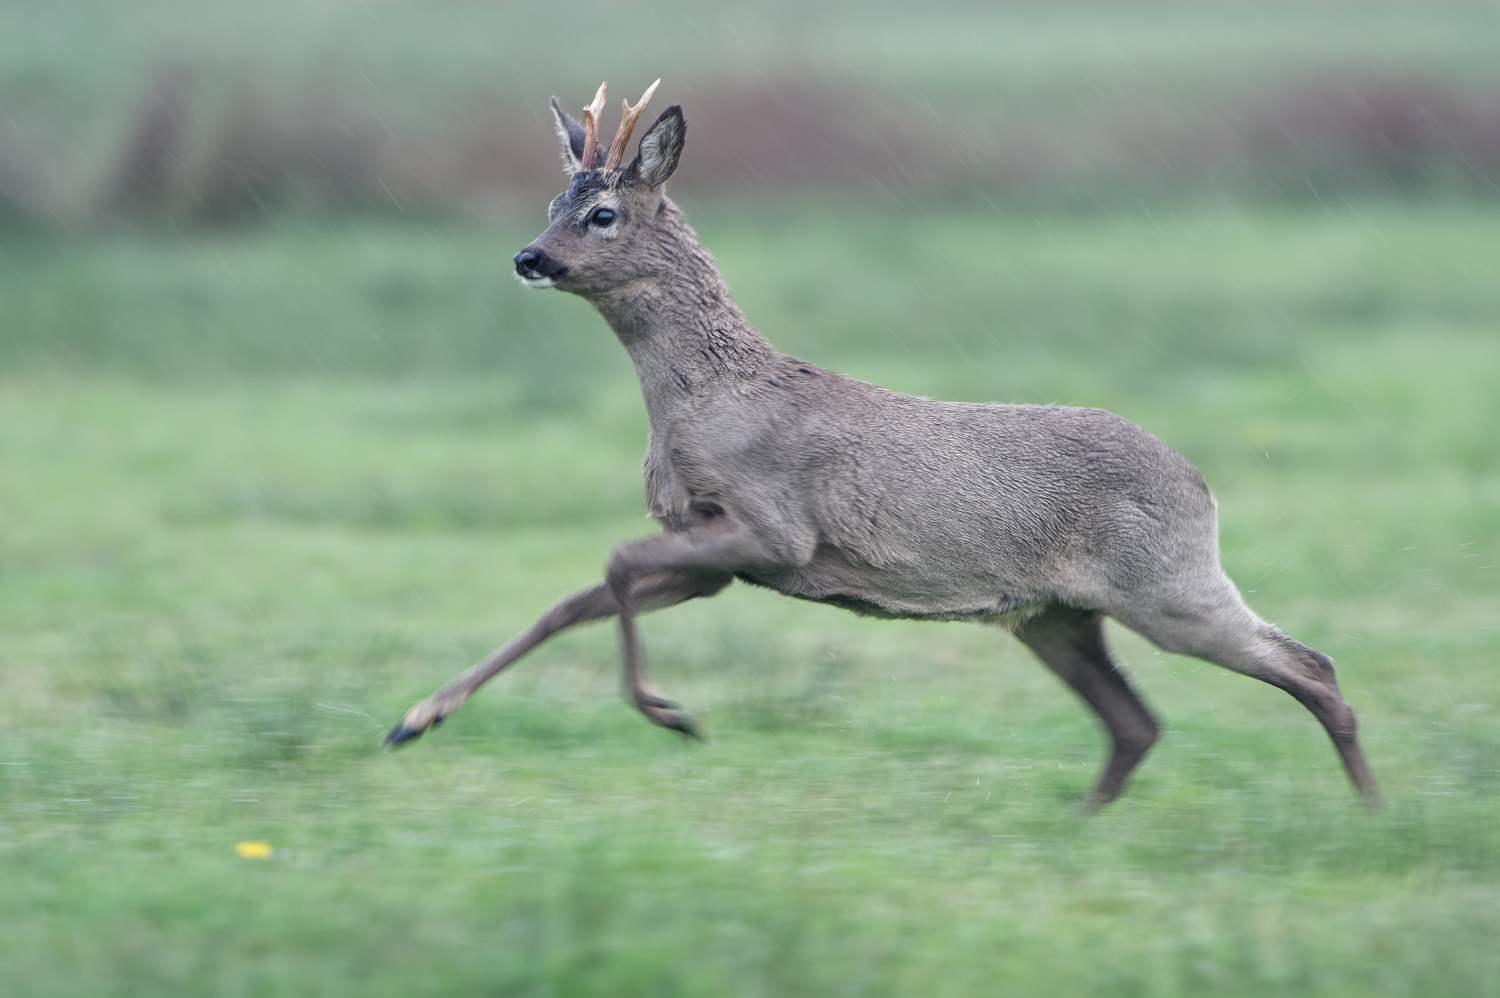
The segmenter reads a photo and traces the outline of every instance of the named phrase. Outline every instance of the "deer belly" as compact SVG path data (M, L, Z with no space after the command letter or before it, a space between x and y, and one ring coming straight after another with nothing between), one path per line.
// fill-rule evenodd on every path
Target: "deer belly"
M852 562L836 549L821 546L809 564L777 573L739 574L744 581L770 588L792 597L838 606L863 615L890 618L952 620L988 620L1007 617L1026 607L1043 603L1046 599L1037 593L1016 591L1003 580L991 576L949 572L929 574L911 566L875 567Z

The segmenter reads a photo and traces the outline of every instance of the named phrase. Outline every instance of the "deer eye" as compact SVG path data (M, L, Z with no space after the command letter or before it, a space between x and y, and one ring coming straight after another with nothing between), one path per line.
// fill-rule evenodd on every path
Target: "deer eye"
M609 208L599 208L590 216L590 222L601 227L606 227L610 225L615 221L616 215L615 211Z

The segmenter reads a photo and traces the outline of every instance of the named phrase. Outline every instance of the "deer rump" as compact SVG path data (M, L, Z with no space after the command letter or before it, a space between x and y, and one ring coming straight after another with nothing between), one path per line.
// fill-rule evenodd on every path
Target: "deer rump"
M516 638L410 709L387 742L406 743L453 713L478 687L558 630L613 616L619 621L626 696L650 721L696 735L693 717L657 691L648 678L634 623L638 614L717 593L736 578L794 596L880 617L977 621L1004 625L1093 710L1111 739L1110 755L1084 802L1089 810L1115 799L1159 734L1160 726L1104 643L1103 620L1111 616L1167 651L1193 655L1282 688L1309 709L1327 731L1355 788L1373 805L1380 800L1328 657L1289 638L1253 613L1219 565L1215 504L1196 468L1149 433L1106 411L1052 406L950 403L906 396L824 370L777 351L745 320L712 260L663 189L682 153L687 128L680 107L668 107L641 139L636 159L622 166L631 130L657 84L634 106L624 103L621 124L601 169L598 124L607 89L602 86L579 123L552 102L569 187L550 204L548 229L514 257L517 278L526 286L571 292L591 302L627 350L640 381L651 428L644 466L647 506L663 531L619 545L609 560L604 582L564 598Z

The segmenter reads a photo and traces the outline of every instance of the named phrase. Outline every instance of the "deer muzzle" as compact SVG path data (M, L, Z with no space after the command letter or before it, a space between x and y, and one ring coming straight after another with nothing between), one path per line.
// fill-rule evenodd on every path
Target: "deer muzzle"
M514 260L517 277L528 286L540 288L552 287L558 279L567 273L568 267L551 257L543 250L535 246L529 246L515 255Z

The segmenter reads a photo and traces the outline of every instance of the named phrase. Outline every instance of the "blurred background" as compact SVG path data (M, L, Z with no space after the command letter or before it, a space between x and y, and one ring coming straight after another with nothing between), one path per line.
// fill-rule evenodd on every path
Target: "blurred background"
M585 3L559 14L504 4L152 4L7 5L5 199L12 225L27 219L77 225L125 217L197 226L244 224L291 212L414 214L473 220L531 208L557 186L557 170L543 156L549 94L581 105L602 76L633 93L658 70L668 81L661 100L692 107L695 154L676 181L679 191L718 201L815 193L877 199L887 207L943 196L1040 208L1257 198L1294 204L1371 196L1491 194L1500 165L1500 95L1489 5L1333 4L939 4L919 12L898 4L748 4L706 14L692 5Z
M1238 208L1356 218L1370 206L1489 205L1500 177L1500 64L1493 57L1497 16L1488 4L934 4L747 4L708 13L689 5L582 3L567 13L504 3L6 4L0 103L0 215L8 273L27 276L4 298L5 364L127 368L156 374L260 371L413 373L511 369L557 326L558 308L513 293L503 260L455 250L467 273L433 263L379 265L336 250L340 233L399 256L412 239L442 231L526 240L561 182L546 102L553 93L575 108L607 77L616 99L664 76L658 105L685 104L694 138L672 189L702 226L783 242L777 254L833 254L814 274L740 275L798 299L792 349L855 326L856 348L896 349L914 324L863 321L890 312L838 271L902 270L920 278L992 264L996 252L935 232L919 250L907 226L932 217L975 229L1024 216L1117 219L1155 232L1179 214ZM1036 272L983 281L956 272L915 307L963 340L999 338L1005 307L1025 312L1002 335L1079 346L1075 312L1102 289ZM1239 329L1221 335L1204 324L1154 354L1273 351L1276 331ZM220 263L193 274L185 258L212 259L203 247L262 248L247 274ZM1015 300L1055 277L1075 284L1070 293ZM317 267L289 267L289 254L332 254ZM571 370L548 370L550 382L578 384ZM974 328L981 313L998 320L987 337ZM280 280L274 301L253 284ZM586 339L615 356L591 326Z
M1489 3L575 3L0 0L0 969L27 994L945 995L1435 995L1493 994L1499 959L1500 687L1500 9ZM516 285L510 256L539 233L563 180L547 98L577 110L608 79L611 111L662 77L649 117L680 102L690 129L671 185L753 324L783 350L901 391L952 399L1098 405L1138 422L1198 463L1219 500L1225 564L1257 611L1336 659L1391 811L1362 814L1312 718L1277 691L1111 632L1168 731L1125 800L1087 824L1071 813L1103 752L1090 717L1014 643L981 628L875 622L741 588L644 623L661 685L705 720L710 742L686 747L620 706L613 631L601 626L555 639L407 752L382 754L378 739L409 705L598 573L612 544L642 531L643 408L625 352L584 302Z

